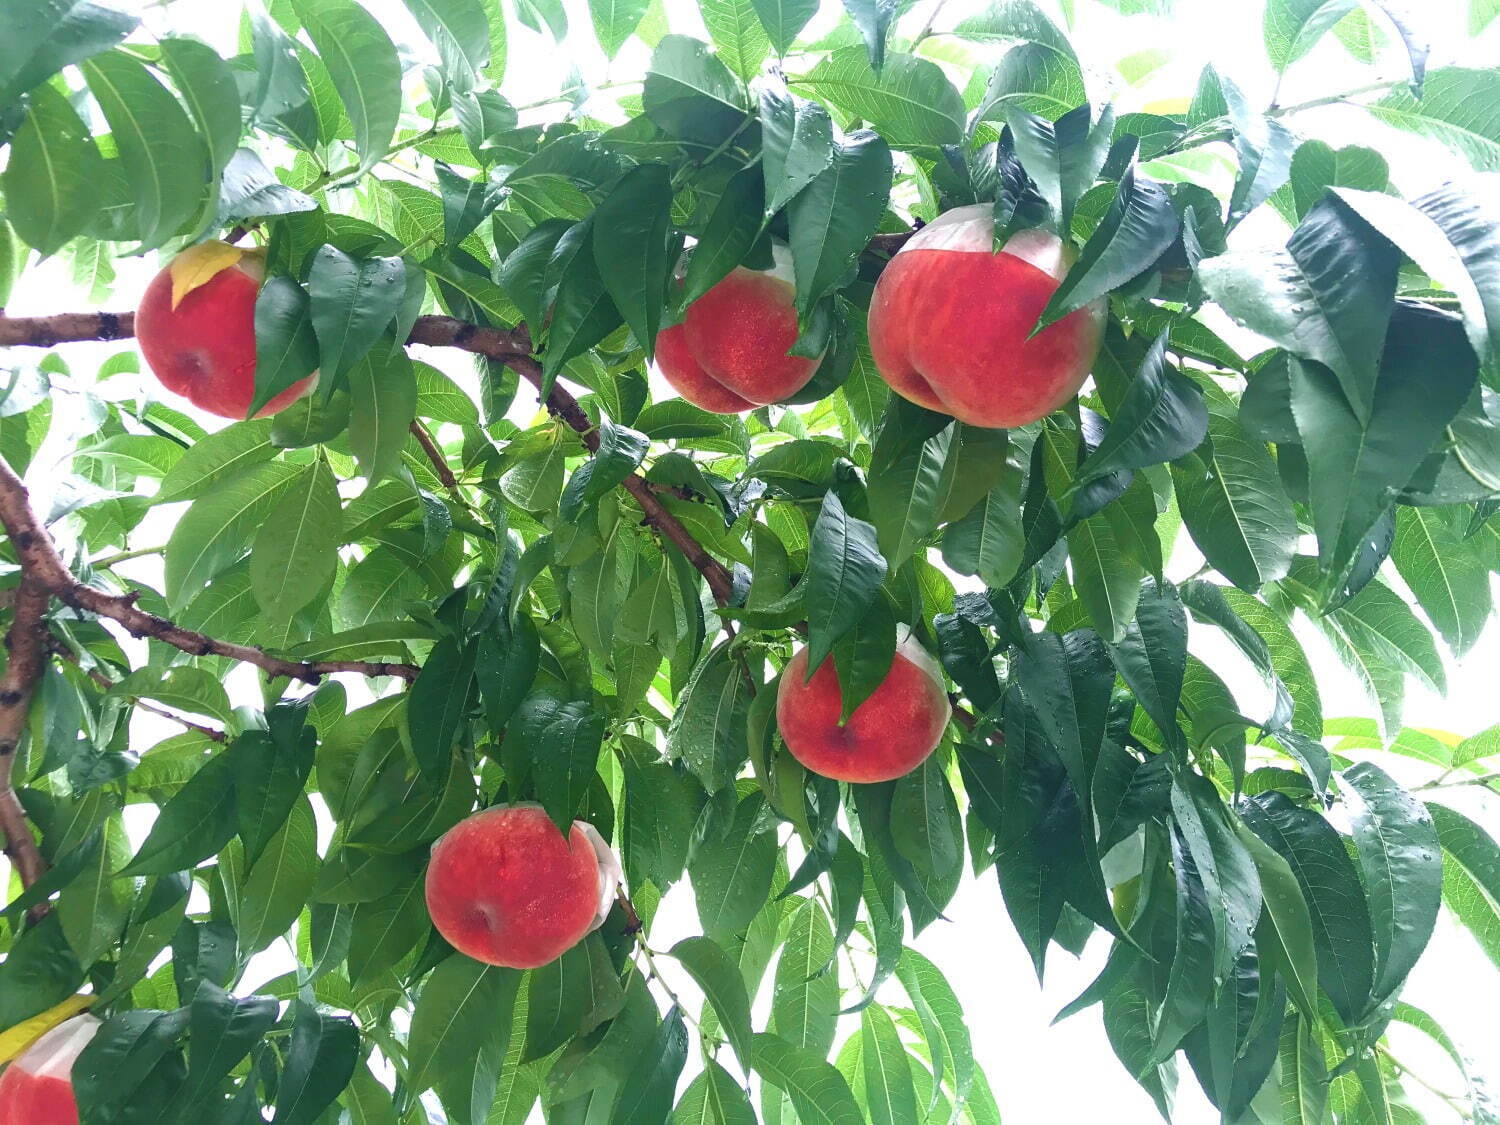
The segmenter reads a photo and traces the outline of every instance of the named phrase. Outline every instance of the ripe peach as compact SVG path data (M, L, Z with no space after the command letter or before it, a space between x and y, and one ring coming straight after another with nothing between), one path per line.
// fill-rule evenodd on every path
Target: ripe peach
M99 1029L102 1021L85 1013L65 1021L42 1035L0 1074L0 1125L78 1125L79 1116L72 1088L71 1073L74 1062Z
M261 256L253 252L242 253L222 243L206 243L190 248L157 274L147 288L135 317L135 331L139 348L153 374L168 390L183 396L204 411L237 420L245 418L252 402L256 359L254 311L264 273ZM317 378L314 374L279 393L257 415L273 415L310 391ZM174 271L177 277L178 294L174 294Z
M938 745L951 714L940 668L904 627L887 677L841 727L842 696L832 655L807 679L807 649L798 650L784 670L778 691L777 720L781 735L793 757L815 773L838 780L865 783L893 780L918 767Z
M1013 234L1000 253L991 252L994 229L991 204L950 209L913 236L886 266L875 287L868 318L870 346L878 370L895 391L911 401L977 426L1002 429L1036 421L1066 403L1081 387L1099 350L1108 303L1102 297L1028 339L1036 320L1068 270L1066 249L1056 235L1034 229Z
M774 269L756 272L740 266L690 305L683 322L661 331L656 340L656 363L663 376L682 397L705 410L720 413L739 413L784 399L800 390L812 377L822 359L787 355L799 335L789 250L778 244L773 249Z
M429 914L438 931L460 952L485 963L516 968L534 968L553 961L604 921L621 877L618 861L593 826L575 820L566 839L539 804L517 804L486 808L455 825L434 845L424 887Z

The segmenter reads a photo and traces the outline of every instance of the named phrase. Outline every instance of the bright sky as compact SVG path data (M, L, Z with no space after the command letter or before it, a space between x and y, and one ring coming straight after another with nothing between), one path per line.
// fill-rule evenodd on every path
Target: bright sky
M963 884L947 915L914 942L946 972L964 1005L977 1054L1008 1123L1107 1121L1125 1125L1159 1120L1149 1101L1113 1057L1096 1008L1053 1027L1049 1020L1099 972L1109 943L1098 936L1079 960L1054 947L1045 986L1040 988L990 874ZM1254 102L1268 102L1275 82L1261 47L1260 4L1241 0L1178 0L1173 21L1121 18L1092 0L1077 0L1078 21L1071 35L1098 91L1114 90L1121 113L1191 92L1200 66L1210 61L1243 86ZM1500 977L1472 939L1443 918L1427 955L1413 975L1405 997L1430 1010L1460 1043L1500 1076L1493 1013L1500 1009ZM642 74L649 52L633 41L609 67L594 43L585 0L566 0L573 32L559 48L512 22L506 91L516 103L534 102L558 90L573 65L591 82ZM1462 665L1450 662L1447 700L1408 682L1407 723L1469 734L1500 721L1493 670L1500 666L1500 631L1493 624ZM1343 109L1331 108L1296 118L1297 129L1339 144L1373 142L1391 157L1392 178L1404 194L1417 194L1461 170L1452 156L1433 145L1386 131ZM1400 75L1405 56L1389 49L1375 72L1356 64L1332 37L1289 71L1280 94L1283 105ZM1479 44L1465 41L1462 0L1433 0L1420 10L1434 41L1433 63L1493 64L1500 55L1500 20ZM169 5L123 4L141 10L155 30L192 31L228 50L234 37L220 0L177 0ZM1321 640L1303 628L1303 639L1319 675L1328 717L1370 713L1360 689ZM1213 631L1196 630L1192 648L1226 678L1249 714L1257 714L1264 687L1242 658ZM20 287L9 310L18 316L85 306L63 270L49 265ZM1397 1030L1394 1050L1418 1072L1449 1092L1462 1092L1462 1082L1443 1054L1421 1037ZM679 888L665 899L652 935L653 948L666 948L698 928L689 891ZM405 48L422 55L430 51L398 0L364 0ZM1219 1119L1188 1074L1181 1082L1176 1122L1207 1125ZM1236 234L1239 245L1279 245L1287 231L1266 207ZM153 264L126 259L111 308L132 306ZM1112 63L1125 56L1156 59L1162 64L1141 89L1125 89ZM287 971L291 954L272 948L253 965L246 987ZM673 31L703 34L692 0L668 0ZM1409 1082L1412 1100L1433 1122L1457 1120L1441 1101ZM81 374L116 348L78 344L63 353ZM136 717L137 745L148 746L176 729L144 713ZM1470 790L1458 807L1500 830L1496 809ZM1200 562L1184 534L1167 576L1182 579ZM424 357L468 385L468 365L453 354L429 350ZM940 30L982 6L976 0L950 0L936 24ZM259 703L253 679L241 669L229 682L237 701ZM156 560L140 560L138 574L144 581L160 581ZM908 21L923 23L935 0L919 0ZM837 19L838 7L826 1L813 30ZM765 1026L770 987L762 991L755 1024ZM1383 758L1382 765L1402 777L1408 763ZM685 976L673 985L686 998L697 994ZM48 448L60 455L69 435L60 431ZM159 529L145 527L134 542L148 544ZM135 816L131 834L143 837L147 825Z

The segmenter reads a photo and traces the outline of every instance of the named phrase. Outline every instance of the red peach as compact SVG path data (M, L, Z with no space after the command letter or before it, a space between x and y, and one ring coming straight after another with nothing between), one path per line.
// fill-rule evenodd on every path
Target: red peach
M42 1035L0 1074L0 1125L78 1125L79 1116L72 1086L71 1073L74 1062L99 1029L101 1020L86 1014L65 1021Z
M1013 235L998 254L992 251L994 229L991 204L950 209L910 239L885 268L875 287L868 318L870 346L878 371L897 393L917 404L977 426L1003 429L1036 421L1062 406L1075 395L1088 375L1102 339L1108 301L1102 298L1077 310L1028 339L1038 317L1067 271L1067 252L1060 239L1047 231L1027 230Z
M888 674L878 687L841 726L842 696L832 655L807 679L807 649L798 651L783 671L777 697L777 722L790 754L812 772L841 781L868 783L891 780L910 772L922 763L938 745L951 714L940 668L904 628Z
M147 287L134 320L138 346L151 371L164 386L206 412L238 420L246 417L253 397L256 356L254 309L265 270L260 256L252 252L244 254L183 294L174 306L172 264L161 270ZM317 379L312 375L273 397L257 416L273 415L310 391ZM199 246L183 253L201 253ZM205 246L230 248L220 243Z
M656 347L656 365L671 386L683 397L703 409L719 413L738 413L785 399L806 386L822 359L787 355L799 335L789 251L779 245L774 248L775 268L763 272L739 267L690 305L683 322L659 332Z
M553 961L601 924L611 905L620 876L617 860L593 827L575 820L566 839L539 804L495 806L472 815L450 829L434 846L424 885L429 916L442 936L460 952L485 963L516 968L534 968Z

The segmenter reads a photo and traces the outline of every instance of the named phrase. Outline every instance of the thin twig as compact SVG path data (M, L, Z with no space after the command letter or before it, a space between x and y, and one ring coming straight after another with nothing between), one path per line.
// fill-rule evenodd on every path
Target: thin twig
M443 452L426 426L419 419L413 419L410 425L410 431L419 443L443 486L451 493L458 494L459 486L457 479L448 465Z
M63 640L49 630L46 635L47 648L53 654L69 662L82 671L97 685L107 691L117 688L118 683L97 667L85 668L79 655ZM135 695L127 695L134 706L172 721L187 729L201 734L217 742L225 742L228 738L226 732L215 727L199 723Z

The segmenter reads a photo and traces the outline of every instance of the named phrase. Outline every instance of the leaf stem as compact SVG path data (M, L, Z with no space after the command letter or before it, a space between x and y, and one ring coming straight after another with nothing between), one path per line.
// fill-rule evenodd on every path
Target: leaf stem
M90 565L97 569L109 568L120 563L134 559L162 553L166 548L165 544L151 547L122 551L93 561Z

